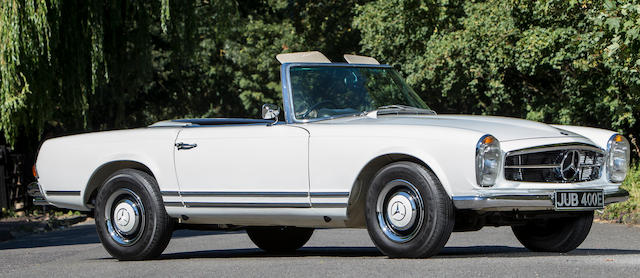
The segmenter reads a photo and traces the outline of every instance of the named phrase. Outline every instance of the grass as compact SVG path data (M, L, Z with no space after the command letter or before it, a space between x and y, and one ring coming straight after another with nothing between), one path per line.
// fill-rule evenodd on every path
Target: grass
M9 210L5 208L2 208L0 212L0 219L7 217L16 217L17 215L15 211L13 210Z
M597 215L600 219L612 221L619 223L632 224L640 225L640 163L638 163L633 166L631 166L626 178L621 187L629 191L630 197L627 201L610 205L606 207L602 213L597 213Z
M22 209L18 210L8 209L3 208L0 212L0 219L18 218L33 219L37 219L44 218L52 220L57 220L63 218L69 218L75 216L79 216L83 214L79 211L71 210L67 209L51 208L44 212L41 208L34 208L26 210Z

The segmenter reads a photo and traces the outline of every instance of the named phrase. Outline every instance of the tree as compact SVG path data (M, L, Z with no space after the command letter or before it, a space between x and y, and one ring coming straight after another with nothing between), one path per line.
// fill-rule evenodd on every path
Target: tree
M640 5L631 1L516 1L512 0L462 1L379 0L358 7L354 25L362 34L362 48L367 52L393 63L403 71L411 85L418 90L422 97L438 111L513 116L554 123L584 125L616 129L623 132L638 134L640 127L637 120L640 112L640 75L638 71L640 67Z

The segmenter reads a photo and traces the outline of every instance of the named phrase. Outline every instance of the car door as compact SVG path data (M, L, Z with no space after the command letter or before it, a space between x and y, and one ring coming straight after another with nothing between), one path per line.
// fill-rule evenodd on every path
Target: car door
M308 152L309 133L304 129L283 124L270 126L259 124L255 125L206 126L184 128L176 138L175 165L181 195L186 207L309 207Z

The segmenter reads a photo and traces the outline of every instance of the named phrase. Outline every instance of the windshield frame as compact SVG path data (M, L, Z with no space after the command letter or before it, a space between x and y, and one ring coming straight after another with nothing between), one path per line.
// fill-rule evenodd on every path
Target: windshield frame
M284 113L286 123L306 123L327 120L344 117L347 117L361 115L361 113L351 113L311 119L298 119L295 117L295 113L293 101L293 95L291 83L290 72L291 68L298 67L337 67L360 68L381 68L395 70L392 66L385 64L378 65L376 64L359 64L337 63L284 63L281 67L281 78L282 85Z

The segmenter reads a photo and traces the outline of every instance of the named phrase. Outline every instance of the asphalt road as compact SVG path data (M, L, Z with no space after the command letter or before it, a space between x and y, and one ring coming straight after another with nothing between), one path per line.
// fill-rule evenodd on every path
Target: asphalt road
M279 277L284 276L307 277L347 276L352 277L406 277L429 276L472 277L482 276L505 277L640 277L640 228L608 224L594 224L591 234L579 249L567 254L537 253L529 252L519 244L508 228L485 228L479 232L454 233L444 250L437 256L427 259L389 259L379 253L370 240L366 231L355 229L317 230L308 244L297 253L285 256L269 255L256 248L244 232L225 233L194 231L176 231L170 245L159 260L140 262L119 262L111 258L100 244L93 225L77 225L67 230L29 236L0 244L0 277L65 277L72 276L103 277L160 276L165 277L188 276L225 277Z

